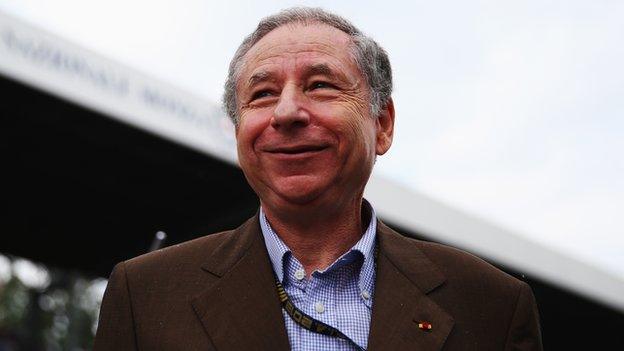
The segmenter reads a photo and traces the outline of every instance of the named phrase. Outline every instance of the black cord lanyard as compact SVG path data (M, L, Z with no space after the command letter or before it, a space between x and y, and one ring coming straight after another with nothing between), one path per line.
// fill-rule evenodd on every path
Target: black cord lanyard
M280 282L276 278L276 285L279 298L283 307L294 322L300 326L312 332L333 337L341 338L350 342L361 351L365 351L365 349L361 347L350 338L337 329L314 318L308 315L294 305Z
M335 328L308 315L294 305L277 277L275 279L278 296L283 307L294 322L305 329L315 333L335 337L349 341L353 345L360 351L366 351L366 350L353 341L353 340ZM379 248L377 243L375 243L374 255L375 263L375 267L377 262Z

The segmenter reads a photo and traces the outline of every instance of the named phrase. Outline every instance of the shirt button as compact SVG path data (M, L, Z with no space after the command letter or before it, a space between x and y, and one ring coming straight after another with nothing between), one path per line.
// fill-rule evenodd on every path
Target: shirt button
M370 297L370 293L367 291L365 290L361 292L361 295L363 299L368 300Z
M297 280L302 280L305 276L305 271L302 269L298 269L295 273L294 275Z
M321 302L316 302L314 306L316 312L320 314L324 312L325 309L323 303Z

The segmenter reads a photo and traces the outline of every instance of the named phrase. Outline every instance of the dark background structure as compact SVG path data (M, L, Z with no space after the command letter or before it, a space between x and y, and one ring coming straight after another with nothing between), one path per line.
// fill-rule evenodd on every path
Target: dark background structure
M166 246L222 230L234 228L257 211L258 200L247 184L241 171L231 165L116 121L108 117L0 76L0 108L1 216L0 252L28 258L61 269L78 270L87 275L107 277L115 263L146 252L158 230L168 233ZM540 310L545 350L624 350L624 314L614 309L555 286L548 282L523 276L521 272L502 267L508 272L528 282L534 290ZM407 233L418 237L420 233Z

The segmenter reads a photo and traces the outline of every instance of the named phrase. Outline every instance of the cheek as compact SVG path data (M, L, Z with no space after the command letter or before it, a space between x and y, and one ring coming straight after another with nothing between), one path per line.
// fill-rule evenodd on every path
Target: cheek
M367 120L363 120L363 118L367 119L371 117L368 116L358 116L358 119L350 120L349 126L351 131L352 142L355 148L363 155L371 155L375 153L375 145L374 141L375 137L374 128L371 121Z
M245 173L252 171L257 168L257 164L258 162L255 150L254 149L254 140L256 139L253 134L243 129L241 129L237 135L237 151L239 164Z
M268 124L268 120L265 120L262 116L250 115L242 115L239 125L236 131L237 145L239 152L247 153L253 150L256 141L260 136Z
M375 121L373 121L368 113L364 113L361 105L353 103L349 104L338 104L326 105L315 110L318 115L323 116L323 123L327 129L331 131L340 142L341 153L347 153L351 154L354 150L358 150L358 154L364 154L374 153L375 127Z

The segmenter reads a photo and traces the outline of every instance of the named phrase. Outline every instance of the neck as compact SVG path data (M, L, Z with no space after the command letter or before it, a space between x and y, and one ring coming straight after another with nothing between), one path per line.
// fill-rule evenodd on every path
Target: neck
M289 248L294 256L303 266L308 277L312 272L326 268L354 245L361 237L364 230L363 223L368 223L364 217L368 217L368 213L362 209L362 198L358 197L346 205L334 210L325 210L316 211L308 207L303 209L298 213L286 213L275 211L263 203L263 210L272 227L281 239Z

